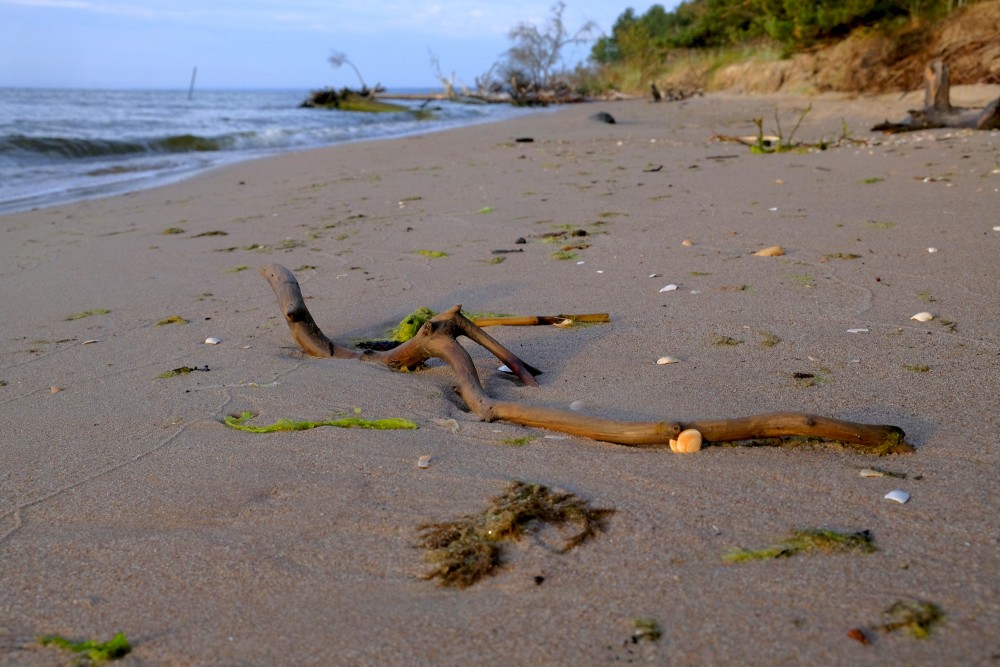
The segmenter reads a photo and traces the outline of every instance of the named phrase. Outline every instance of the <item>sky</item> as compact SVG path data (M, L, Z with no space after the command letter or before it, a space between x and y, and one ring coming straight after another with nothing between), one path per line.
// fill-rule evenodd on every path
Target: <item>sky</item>
M347 64L335 69L327 62L332 53L344 53L369 86L440 88L431 53L447 78L454 72L456 84L472 86L511 45L507 33L521 22L544 26L552 18L553 0L57 0L0 0L0 87L39 87L121 89L186 89L196 66L198 89L310 89L359 85L358 75ZM653 3L600 0L565 0L564 23L572 32L590 20L598 24L597 34L609 34L614 21L631 5L640 15ZM587 58L590 45L566 51L564 61L569 68ZM669 0L660 3L669 11L679 3Z

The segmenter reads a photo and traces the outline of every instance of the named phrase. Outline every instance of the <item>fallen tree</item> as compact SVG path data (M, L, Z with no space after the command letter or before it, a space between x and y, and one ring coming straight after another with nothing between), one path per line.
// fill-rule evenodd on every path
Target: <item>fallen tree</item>
M524 385L537 386L535 376L541 372L520 359L461 313L461 305L439 313L423 324L412 338L394 348L386 350L355 350L337 344L323 333L306 306L294 274L278 263L259 267L258 271L270 284L295 341L307 355L376 362L394 370L416 370L435 357L450 366L456 377L455 390L471 412L487 423L500 420L527 426L542 428L613 443L636 446L665 446L685 430L698 430L707 444L793 436L839 441L861 452L880 455L915 451L904 440L904 432L896 426L863 424L794 412L783 412L732 419L677 421L627 422L588 416L575 412L495 400L485 392L471 357L456 339L462 335L483 347L503 363Z
M897 123L886 121L875 126L870 130L888 133L895 133L938 128L962 128L982 130L1000 129L1000 97L993 101L983 109L969 109L952 106L950 100L950 82L948 65L942 61L936 60L928 65L924 72L925 95L923 108L919 110L910 110L907 118Z

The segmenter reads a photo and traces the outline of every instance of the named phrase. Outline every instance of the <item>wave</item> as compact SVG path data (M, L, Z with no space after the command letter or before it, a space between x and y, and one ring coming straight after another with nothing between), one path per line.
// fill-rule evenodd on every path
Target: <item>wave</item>
M208 152L232 150L253 137L255 133L249 132L213 137L185 134L139 140L118 140L41 136L9 135L0 137L0 157L30 160L46 159L59 161L145 154Z

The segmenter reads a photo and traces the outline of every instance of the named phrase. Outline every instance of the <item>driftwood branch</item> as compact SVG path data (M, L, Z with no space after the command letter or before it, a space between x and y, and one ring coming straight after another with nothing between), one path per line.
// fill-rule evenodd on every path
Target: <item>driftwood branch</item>
M950 101L950 83L949 70L946 63L937 60L930 63L924 71L924 82L925 86L924 107L919 110L910 110L907 118L897 123L886 121L873 127L872 131L893 133L940 128L961 128L983 130L1000 129L1000 97L993 101L982 110L953 107Z
M297 281L291 271L277 264L259 267L259 272L271 285L294 339L307 355L353 359L379 363L393 370L414 370L433 357L449 364L456 376L455 390L471 411L484 421L490 422L498 420L552 430L618 444L637 446L664 446L686 429L698 429L706 442L727 442L795 436L840 441L860 451L877 454L912 452L913 448L904 442L904 432L896 426L861 424L802 413L784 412L724 420L628 422L592 417L574 412L494 400L485 392L471 357L456 339L462 335L485 348L508 367L524 385L537 386L534 376L541 372L521 360L461 313L461 306L456 306L435 316L424 324L413 338L393 349L355 351L336 344L323 334L306 307Z

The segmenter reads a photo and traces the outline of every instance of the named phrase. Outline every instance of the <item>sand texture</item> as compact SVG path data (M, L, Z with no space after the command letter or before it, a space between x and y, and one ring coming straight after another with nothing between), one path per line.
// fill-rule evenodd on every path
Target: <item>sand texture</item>
M949 665L994 665L1000 652L1000 523L996 475L1000 461L1000 133L941 130L882 138L866 128L919 105L920 97L815 98L794 140L860 139L819 151L758 155L712 135L752 135L754 116L774 135L776 109L786 139L807 100L715 95L656 105L642 101L577 105L507 122L394 140L352 144L238 164L169 187L0 217L0 665L66 665L73 657L34 641L39 634L105 640L121 629L135 646L121 665ZM707 447L696 454L616 446L472 417L453 394L447 366L399 374L373 364L305 357L294 344L258 266L275 261L295 271L313 314L328 335L345 345L380 336L416 307L525 315L609 312L609 325L490 329L491 335L542 371L539 388L518 386L484 350L468 346L491 396L616 418L642 420L720 418L787 410L903 427L917 454L873 459L838 447ZM428 582L417 527L478 512L517 479L568 491L613 513L601 535L567 553L558 553L562 530L542 526L506 548L497 573L463 590ZM805 554L741 564L722 561L735 548L765 548L806 527L872 532L876 553ZM318 429L255 435L225 427L222 417L246 410L259 414L253 423L355 416L414 420L418 430ZM926 640L878 630L894 602L933 602L945 615ZM954 102L983 105L1000 90L954 90ZM660 638L634 638L637 618L656 621ZM882 498L897 487L913 497L903 505ZM873 465L906 478L860 476ZM753 252L776 244L785 255L759 258ZM614 115L613 126L590 119L598 110ZM166 379L159 374L182 367L201 369ZM847 636L862 630L870 646Z

